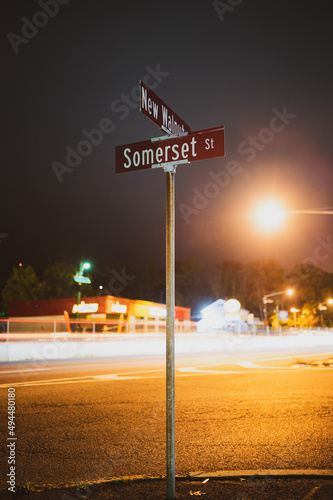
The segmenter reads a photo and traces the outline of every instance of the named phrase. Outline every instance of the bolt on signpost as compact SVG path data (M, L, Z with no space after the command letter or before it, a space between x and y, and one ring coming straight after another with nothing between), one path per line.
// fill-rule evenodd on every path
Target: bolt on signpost
M147 169L163 168L166 175L166 307L167 311L166 322L166 430L167 452L166 456L167 474L167 500L175 500L175 346L174 341L175 319L175 175L177 166L195 161L225 156L224 126L193 132L187 124L144 83L140 81L140 111L149 118L162 130L168 135L148 140L116 147L115 156L116 174Z

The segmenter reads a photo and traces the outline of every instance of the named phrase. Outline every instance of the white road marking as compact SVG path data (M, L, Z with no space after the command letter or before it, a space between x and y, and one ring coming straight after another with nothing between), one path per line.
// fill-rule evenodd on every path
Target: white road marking
M65 379L55 379L39 381L16 382L9 384L4 384L0 385L0 388L17 387L22 387L60 385L74 383L84 383L112 381L133 380L137 379L146 380L161 378L166 378L165 374L161 375L153 374L150 376L127 376L123 374L106 374L99 376L76 377ZM176 377L212 375L216 374L221 375L242 374L257 373L257 370L245 371L219 370L205 370L192 367L186 367L184 368L176 369L175 375ZM261 371L265 373L265 370ZM140 373L139 371L134 373Z
M308 357L314 357L323 356L328 357L333 356L333 352L324 352L324 353L298 354L291 355L285 356L280 356L269 358L257 359L253 362L255 363L282 360L299 358ZM213 365L208 365L213 367L213 366L228 365L236 364L240 365L242 363L252 363L249 361L242 361L238 362L231 360L229 361L223 361L217 364ZM277 369L282 368L284 367L271 367ZM204 366L206 367L207 365L197 365L200 366ZM268 367L263 367L266 368Z
M108 375L92 376L93 380L101 381L118 380L129 380L140 379L144 377L132 376L121 376L118 374L112 374Z
M309 357L324 356L328 357L333 355L333 352L326 352L322 353L318 353L304 354L300 353L290 356L284 356L278 357L268 358L257 360L257 362L268 361L280 360L287 359L294 359L300 357Z
M244 368L264 368L252 362L248 361L243 361L245 362L237 362L236 364Z
M15 382L8 384L1 384L0 388L58 385L73 383L78 383L131 380L165 378L165 368L160 369L126 372L111 374L82 376L78 377L65 378L41 380L21 382ZM295 367L272 367L262 366L250 361L242 361L238 362L231 360L226 362L222 362L218 365L199 365L196 367L181 367L175 369L175 377L207 375L222 375L258 373L258 368L263 373L269 373L270 370L282 371L287 370L293 371ZM246 371L234 370L220 370L206 369L209 367L222 365L237 365L247 369ZM285 356L255 360L259 362L284 359L294 359L296 355L292 356ZM313 353L311 354L302 354L298 357L332 356L332 353ZM32 372L37 371L51 370L53 368L41 368L39 369L30 369L11 371L6 373L15 373L23 371L28 371ZM321 370L327 370L327 367L316 367L316 371ZM307 367L300 366L298 369L306 369ZM148 376L141 376L144 374L151 374ZM162 375L156 375L162 372Z
M287 370L291 368L292 367L280 367L274 366L276 367L266 366L262 366L252 362L246 361L242 362L237 362L236 364L244 368L253 369L276 370Z
M28 372L32 373L36 371L42 371L51 370L51 368L39 368L33 369L35 368L32 368L28 369L19 369L7 371L4 371L0 370L0 375L2 374L19 373L24 372Z
M178 368L178 371L183 372L188 372L194 374L206 374L210 375L219 374L226 374L245 373L242 371L220 370L207 370L201 369L194 367L186 367L182 368Z
M70 379L59 379L39 381L19 382L18 383L4 384L0 385L0 388L16 387L43 386L56 385L60 385L72 383L89 383L93 382L114 381L130 380L137 379L145 380L160 378L165 378L167 375L154 375L146 377L142 377L138 376L134 377L128 376L122 376L122 374L111 374L109 375L97 376L77 377ZM207 373L189 373L187 374L175 374L178 376L187 376L200 375L204 375Z
M76 382L85 381L85 379L91 379L91 376L88 376L84 377L74 377L70 378L41 380L34 381L20 382L16 382L9 384L4 384L0 385L0 388L11 387L33 386L38 385L52 385L68 383L72 383Z

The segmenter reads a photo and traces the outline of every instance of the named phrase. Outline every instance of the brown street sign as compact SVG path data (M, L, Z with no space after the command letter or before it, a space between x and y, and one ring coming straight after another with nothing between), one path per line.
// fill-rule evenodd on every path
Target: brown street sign
M187 132L191 132L189 125L180 118L164 101L147 86L144 82L140 81L140 111L157 125L161 130L170 135L179 135Z
M121 173L161 167L171 163L177 164L226 156L225 154L224 127L213 128L190 133L187 135L179 137L153 139L146 141L134 143L116 147L116 173Z

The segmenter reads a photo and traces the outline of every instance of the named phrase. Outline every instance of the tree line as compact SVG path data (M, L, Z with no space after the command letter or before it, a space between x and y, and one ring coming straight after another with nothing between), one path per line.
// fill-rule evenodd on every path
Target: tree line
M259 260L247 263L242 263L231 260L225 260L208 270L195 257L176 263L176 305L190 307L194 317L198 317L202 308L218 298L228 299L235 298L239 300L243 308L247 309L259 318L264 319L263 302L263 295L292 288L294 292L291 298L284 294L274 297L274 303L268 305L268 317L272 316L276 305L281 309L298 308L297 324L307 326L333 326L333 305L328 304L328 299L333 297L333 274L312 265L296 265L287 271L275 260ZM121 297L165 303L165 270L152 265L142 266L121 262L101 270L93 269L86 273L93 282L89 285L81 285L82 296L112 295ZM58 261L37 272L31 265L12 268L11 274L3 284L1 296L2 300L1 309L3 317L8 313L9 302L76 297L79 285L73 281L73 276L77 271L77 266Z

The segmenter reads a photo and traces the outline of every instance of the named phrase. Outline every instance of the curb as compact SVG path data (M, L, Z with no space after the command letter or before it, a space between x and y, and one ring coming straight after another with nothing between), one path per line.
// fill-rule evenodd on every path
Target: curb
M290 478L295 477L322 478L333 479L333 469L272 469L260 469L258 470L250 470L228 471L218 471L210 473L206 473L202 471L194 472L190 472L188 477L192 479L233 479L256 476L257 477L265 477L269 476L280 477L285 477Z
M252 477L263 478L271 477L290 478L302 478L333 479L333 469L278 469L274 470L270 469L260 469L258 470L219 471L213 472L207 472L201 471L191 472L187 474L175 476L176 481L201 481L206 479L217 480L240 479ZM93 481L81 481L92 487L115 483L123 483L151 481L161 481L166 480L166 475L153 476L145 475L134 475L132 476L124 476L108 478L104 478ZM42 485L35 485L36 491L40 492L49 489L56 490L77 487L78 483L72 483L53 485L48 484Z

